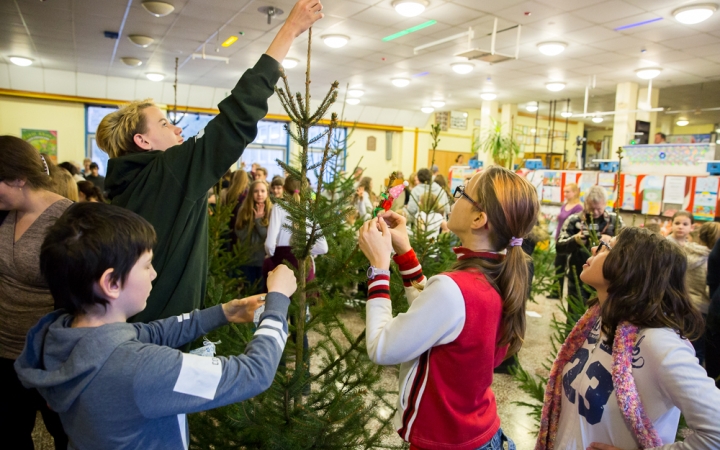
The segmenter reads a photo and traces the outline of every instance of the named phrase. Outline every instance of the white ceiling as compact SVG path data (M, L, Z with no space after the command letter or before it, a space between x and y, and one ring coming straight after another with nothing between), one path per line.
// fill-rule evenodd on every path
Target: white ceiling
M478 108L481 89L496 90L499 102L520 103L557 98L573 98L573 110L582 110L581 99L591 76L596 76L595 99L611 98L619 81L639 81L633 70L650 65L660 65L664 70L653 84L660 89L720 80L720 13L694 26L681 25L672 18L671 11L689 2L672 0L430 0L430 6L420 17L406 18L393 11L390 0L324 0L325 18L315 25L314 37L331 32L351 36L350 44L338 50L327 47L318 39L313 39L313 92L317 98L333 80L365 89L362 105L416 110L435 99L447 100L447 108ZM0 0L0 59L15 55L32 57L41 68L141 79L148 72L163 72L172 81L175 57L180 58L179 82L221 88L231 88L244 70L255 62L269 44L294 2L290 0L165 0L176 6L173 14L157 19L142 9L140 0ZM520 58L494 65L476 62L474 72L461 76L452 71L449 64L463 60L452 55L469 47L465 38L413 54L414 47L474 28L477 36L471 46L488 49L493 19L498 17L500 29L522 23ZM303 87L307 33L295 42L289 56L304 61L295 69L288 71L294 89ZM551 57L540 54L535 45L545 40L562 40L569 46L560 56ZM439 23L387 43L380 38L433 19ZM190 59L191 53L200 51L206 42L206 53L230 57L230 64ZM498 52L514 53L515 30L498 36ZM258 8L270 4L286 11L269 26ZM131 33L153 36L155 43L143 50L126 39ZM233 46L216 51L219 29L219 42L241 31L245 32ZM567 82L567 87L562 93L551 93L543 86L552 79ZM617 32L613 28L660 17L661 21ZM389 80L394 77L411 77L411 85L403 89L393 87ZM140 68L126 67L119 58L129 56L143 60ZM122 32L118 41L102 37L105 30ZM685 98L684 107L697 108L695 97ZM700 91L697 101L708 102L707 92ZM687 96L698 90L685 89Z

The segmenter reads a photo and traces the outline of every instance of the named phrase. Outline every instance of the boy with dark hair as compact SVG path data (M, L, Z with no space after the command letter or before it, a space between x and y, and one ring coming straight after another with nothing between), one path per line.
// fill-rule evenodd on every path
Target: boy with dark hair
M105 177L99 175L99 167L97 163L93 162L89 165L90 173L85 175L85 179L100 189L101 192L104 191Z
M24 386L37 389L52 409L58 413L69 438L69 449L147 449L188 448L189 432L185 415L244 400L265 391L272 383L287 337L287 310L296 285L293 271L281 265L268 277L268 294L255 296L145 324L128 324L126 320L144 309L156 274L151 263L155 232L147 221L129 210L101 203L79 203L74 205L49 229L41 249L40 266L55 300L65 308L46 315L29 332L24 350L15 363L15 369ZM209 357L183 353L173 348L184 345L227 323L250 323L264 298L265 309L259 319L259 326L243 355L228 357Z

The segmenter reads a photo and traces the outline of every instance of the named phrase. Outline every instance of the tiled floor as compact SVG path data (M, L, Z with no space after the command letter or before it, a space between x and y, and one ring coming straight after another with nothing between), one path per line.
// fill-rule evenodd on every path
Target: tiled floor
M534 448L535 442L535 421L527 415L528 410L512 403L518 401L529 401L529 397L518 388L516 382L508 375L495 375L493 386L498 406L498 410L504 432L514 440L518 450L525 450ZM527 310L539 313L541 317L527 316L527 330L524 344L520 353L520 360L523 367L533 374L541 374L546 376L547 372L542 366L546 359L552 352L550 341L550 322L552 314L558 312L558 301L539 298L537 304L529 302ZM54 450L53 441L45 429L39 414L33 436L37 450ZM358 334L363 330L364 324L358 313L350 312L342 317L349 329ZM382 383L392 386L396 386L397 371L393 368L388 368L387 378ZM401 443L399 437L395 433L387 438L387 443ZM310 342L317 341L317 336L310 336Z

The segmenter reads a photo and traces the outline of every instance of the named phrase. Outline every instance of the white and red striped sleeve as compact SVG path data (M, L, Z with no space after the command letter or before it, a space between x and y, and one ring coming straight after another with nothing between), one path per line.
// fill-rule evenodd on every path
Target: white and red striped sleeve
M419 294L419 290L415 288L414 283L418 285L425 286L426 281L426 277L423 275L421 266L413 249L401 255L395 255L393 258L398 265L400 274L402 278L408 303L411 304L416 299Z
M390 300L390 276L386 275L377 275L373 280L369 280L368 289L368 300L379 299L385 299Z

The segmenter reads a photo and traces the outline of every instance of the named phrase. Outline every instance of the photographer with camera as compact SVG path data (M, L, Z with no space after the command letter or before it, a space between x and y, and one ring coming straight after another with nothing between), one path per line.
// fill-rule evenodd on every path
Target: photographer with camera
M607 200L606 193L602 187L596 185L591 187L585 195L583 211L572 215L565 222L556 245L558 255L569 255L568 290L568 295L578 297L578 291L585 304L591 295L583 286L583 282L578 279L586 262L591 255L590 248L597 244L592 242L591 235L593 235L599 240L609 241L616 233L616 217L618 229L623 228L622 218L611 212L606 212Z

